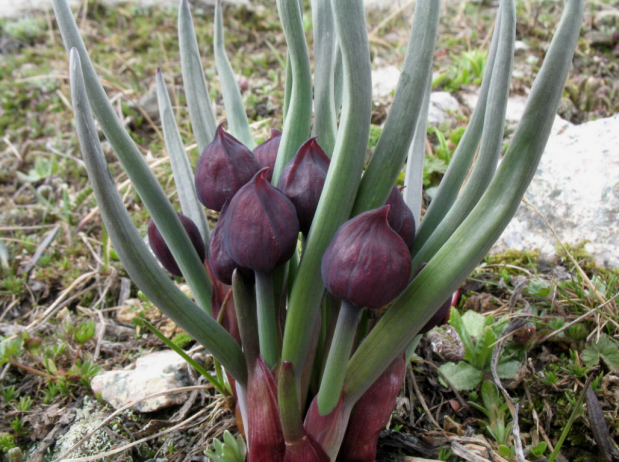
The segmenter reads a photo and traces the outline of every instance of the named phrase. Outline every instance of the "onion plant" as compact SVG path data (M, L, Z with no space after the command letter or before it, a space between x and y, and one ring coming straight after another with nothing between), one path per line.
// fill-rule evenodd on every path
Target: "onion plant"
M183 214L178 214L109 103L81 38L67 0L54 0L54 10L69 57L71 91L78 139L105 227L130 277L154 304L198 341L222 364L231 379L251 461L373 461L379 432L389 420L406 367L404 353L418 333L438 321L436 314L488 251L512 218L533 176L548 139L579 34L584 0L566 0L564 13L530 94L524 115L501 161L503 131L513 58L516 16L514 0L501 0L478 103L447 172L427 212L420 221L423 162L433 58L440 14L440 0L417 0L408 45L393 103L371 161L364 167L371 117L371 66L363 0L312 0L314 58L313 75L302 20L302 1L277 0L277 7L288 46L283 124L264 144L256 147L230 63L225 52L221 2L216 3L214 52L230 133L216 124L187 0L180 1L178 20L182 75L192 129L201 156L194 173L183 144L160 70L157 74L157 91L163 131ZM165 268L183 277L194 295L187 298L151 254L125 208L108 169L93 120L93 113L152 218L149 233L151 245ZM203 204L222 213L216 229L209 229ZM403 168L407 167L403 200L394 182Z

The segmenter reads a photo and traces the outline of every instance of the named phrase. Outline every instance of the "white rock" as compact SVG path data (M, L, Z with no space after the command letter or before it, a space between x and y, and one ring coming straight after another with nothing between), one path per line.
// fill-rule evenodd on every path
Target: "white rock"
M612 117L575 126L564 122L565 129L554 132L551 136L537 171L525 197L540 210L563 242L574 244L588 240L586 248L596 259L598 263L611 267L619 266L619 114ZM492 252L499 252L509 249L539 249L543 257L548 258L554 256L556 240L540 216L523 204L495 246Z
M429 123L434 126L438 126L446 122L450 125L455 125L455 116L460 110L459 102L448 92L432 92L430 100L430 104L428 118Z
M189 384L186 370L187 364L181 357L171 350L167 350L149 354L137 360L135 369L127 371L109 371L94 377L91 382L92 390L96 393L100 393L102 398L114 407L118 409L137 399L141 399L152 394L186 386ZM169 406L185 402L187 398L187 393L176 393L147 399L136 404L132 409L141 412L151 412Z
M520 40L516 40L514 44L514 48L516 53L522 51L527 51L529 48L529 46L524 42Z
M400 76L400 72L398 68L394 66L387 66L372 71L372 94L374 98L381 98L389 96L395 91Z

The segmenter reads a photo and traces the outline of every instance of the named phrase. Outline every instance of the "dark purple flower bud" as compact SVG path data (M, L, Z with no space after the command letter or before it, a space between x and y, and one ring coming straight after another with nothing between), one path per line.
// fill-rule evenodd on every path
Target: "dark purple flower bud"
M290 259L296 249L299 230L299 224L294 206L284 194L268 182L265 177L267 168L262 168L251 181L239 190L232 200L227 211L224 229L224 243L228 253L240 266L262 272L269 272Z
M329 158L318 144L316 138L311 138L301 146L293 159L283 169L277 186L291 201L295 206L299 220L301 232L305 234L309 231L322 192L330 162Z
M386 202L386 205L390 205L391 207L388 217L389 224L402 238L405 242L408 248L410 249L414 240L415 234L415 224L412 212L405 202L400 190L396 184L393 188Z
M154 253L166 270L176 276L182 276L180 269L163 237L152 220L148 224L148 234L150 246ZM176 212L191 241L201 261L204 261L206 254L206 247L198 229L194 222L190 218L178 212Z
M224 131L221 123L217 129L214 140L202 153L197 163L195 175L195 182L198 199L209 209L220 211L227 198L231 199L242 186L249 182L259 169L260 165L250 150L232 136Z
M227 200L221 210L218 222L212 232L209 247L209 260L213 273L217 279L227 285L232 285L232 275L234 270L238 268L246 282L250 282L254 277L253 271L245 268L240 268L238 264L229 256L224 244L224 230L226 214L229 204L229 200Z
M267 181L271 182L282 134L282 132L275 129L271 129L271 137L263 142L254 149L253 153L257 160L261 165L263 167L269 167L266 176Z
M390 207L387 205L359 215L343 224L333 238L322 259L322 277L328 291L334 296L359 307L379 308L389 303L408 285L411 269L411 261L409 252L403 240L388 224L387 217Z

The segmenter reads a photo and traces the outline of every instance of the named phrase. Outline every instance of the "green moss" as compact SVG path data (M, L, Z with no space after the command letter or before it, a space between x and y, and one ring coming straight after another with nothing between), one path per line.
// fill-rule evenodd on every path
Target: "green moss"
M539 250L527 251L515 250L511 249L504 252L496 254L491 254L487 255L485 260L487 264L498 265L510 265L525 268L530 268L531 265L536 266L539 262ZM518 273L518 270L506 268L508 272Z

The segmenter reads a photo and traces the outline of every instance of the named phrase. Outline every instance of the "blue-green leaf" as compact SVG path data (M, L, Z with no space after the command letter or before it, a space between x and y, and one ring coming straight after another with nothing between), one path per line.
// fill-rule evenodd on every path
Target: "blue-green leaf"
M213 43L215 60L218 75L220 80L230 133L251 150L256 146L252 136L239 87L225 50L224 41L224 31L221 0L217 0L215 10L215 30Z
M73 104L79 141L89 177L106 228L119 256L129 275L136 284L155 305L214 355L239 382L246 383L247 373L243 354L239 346L229 333L209 315L193 303L166 275L147 247L132 221L117 190L102 151L88 102L78 50L72 48L70 58L70 76Z

